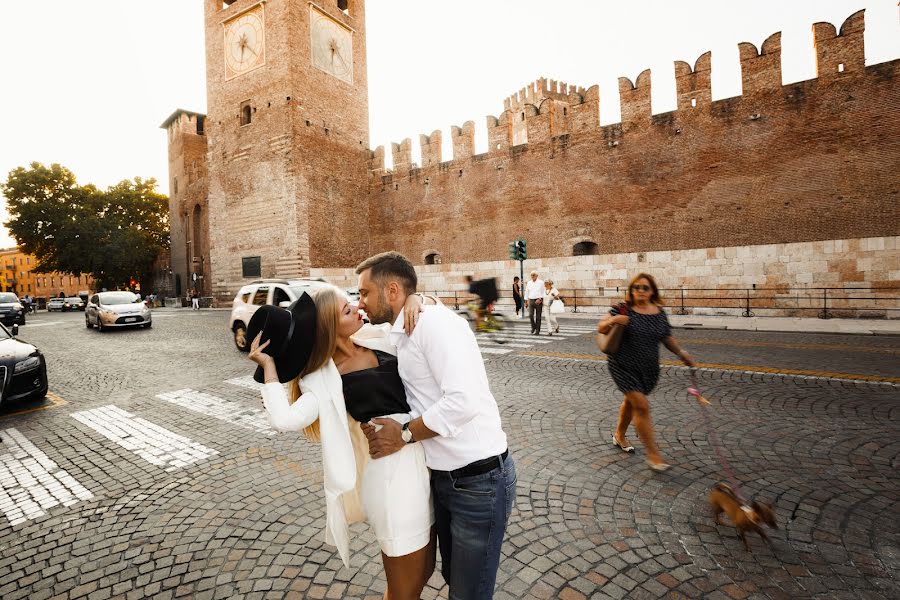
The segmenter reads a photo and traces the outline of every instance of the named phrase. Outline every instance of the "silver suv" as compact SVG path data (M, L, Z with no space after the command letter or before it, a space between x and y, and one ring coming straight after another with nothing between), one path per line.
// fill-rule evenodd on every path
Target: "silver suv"
M229 325L236 347L243 352L249 351L252 340L246 339L246 329L251 317L259 307L265 304L286 307L296 300L305 292L310 292L316 288L331 285L323 280L298 279L294 280L268 279L262 279L243 286L234 298Z

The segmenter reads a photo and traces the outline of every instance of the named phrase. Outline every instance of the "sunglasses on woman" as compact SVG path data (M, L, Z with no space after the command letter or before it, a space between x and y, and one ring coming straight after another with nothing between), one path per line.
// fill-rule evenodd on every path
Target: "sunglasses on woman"
M651 291L651 287L647 285L632 285L631 288L632 290L637 291L647 292Z

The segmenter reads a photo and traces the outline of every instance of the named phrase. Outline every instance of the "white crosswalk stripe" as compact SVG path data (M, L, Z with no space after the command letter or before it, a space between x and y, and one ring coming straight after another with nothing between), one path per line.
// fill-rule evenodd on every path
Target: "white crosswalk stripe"
M261 392L264 387L264 384L255 381L252 375L247 375L241 377L233 378L225 381L225 383ZM285 387L288 385L284 383Z
M4 513L10 524L14 526L45 515L47 510L60 505L69 507L81 500L93 499L92 493L83 486L13 427L2 431L3 443L10 452L0 455L0 512Z
M108 405L99 408L73 413L72 417L99 433L111 441L153 464L164 468L166 472L170 472L218 454L217 450L212 449L129 413L113 405Z
M586 324L560 325L560 333L550 336L545 333L541 335L533 335L530 331L530 324L526 321L507 321L506 327L502 331L488 333L482 332L475 334L481 353L486 361L492 356L503 355L516 351L552 343L561 339L569 339L596 332L596 326Z
M195 412L209 416L225 422L269 436L273 436L277 432L270 426L265 410L249 408L238 402L231 401L209 394L190 389L183 389L175 391L159 394L155 397Z

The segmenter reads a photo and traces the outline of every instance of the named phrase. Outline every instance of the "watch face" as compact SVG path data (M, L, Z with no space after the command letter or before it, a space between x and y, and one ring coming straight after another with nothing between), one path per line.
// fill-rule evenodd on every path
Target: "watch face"
M337 22L314 7L310 5L311 56L313 65L317 68L324 71L345 82L352 83L353 75L352 32L344 26Z
M257 8L225 23L224 30L224 48L226 71L226 79L232 78L263 65L265 61L264 22L262 8Z

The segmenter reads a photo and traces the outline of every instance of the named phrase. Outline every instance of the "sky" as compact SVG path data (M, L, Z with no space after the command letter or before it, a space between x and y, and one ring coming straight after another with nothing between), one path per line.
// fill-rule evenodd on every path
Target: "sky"
M783 83L791 83L816 77L811 23L825 20L838 26L856 10L866 9L866 65L900 58L900 22L897 0L615 0L369 0L366 5L371 148L412 137L413 161L419 160L418 135L442 129L445 157L452 157L450 127L472 119L476 126L476 153L487 150L485 116L502 113L502 100L541 76L585 87L600 85L602 124L618 122L618 76L634 78L647 67L652 69L653 113L671 111L675 105L673 60L694 62L699 55L711 49L713 100L741 94L737 44L746 40L759 46L771 33L782 31ZM0 0L0 86L0 181L13 169L37 161L47 164L57 162L72 170L80 182L105 187L134 176L157 178L162 193L168 193L167 137L159 125L176 107L206 113L203 0ZM16 245L0 225L0 248ZM0 208L0 221L6 221L5 203Z

